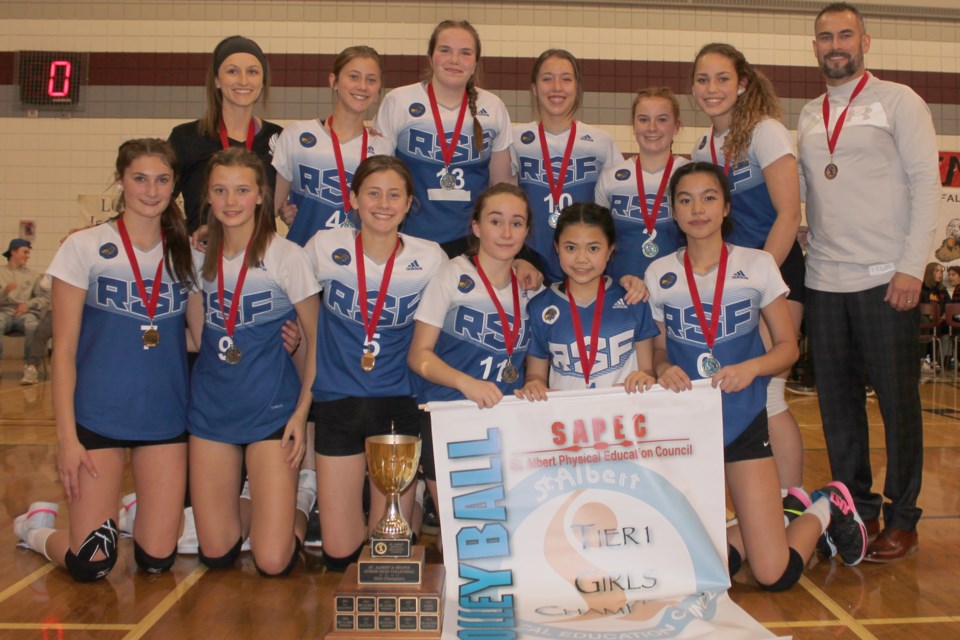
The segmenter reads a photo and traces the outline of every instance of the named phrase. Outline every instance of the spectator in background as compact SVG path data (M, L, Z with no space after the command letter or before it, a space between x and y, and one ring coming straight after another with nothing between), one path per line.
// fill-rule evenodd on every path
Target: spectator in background
M7 260L6 268L0 268L0 336L15 331L20 331L25 335L24 350L24 363L21 384L26 385L35 384L38 380L37 364L39 366L41 353L35 353L33 349L34 337L40 318L50 306L50 288L41 286L42 277L26 266L31 256L32 246L29 241L18 238L11 240L7 251L2 254ZM0 341L0 357L2 357L2 341Z

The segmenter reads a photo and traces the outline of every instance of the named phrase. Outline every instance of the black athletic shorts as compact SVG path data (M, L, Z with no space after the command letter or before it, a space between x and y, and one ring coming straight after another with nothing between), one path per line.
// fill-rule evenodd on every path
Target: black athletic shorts
M172 438L161 440L149 440L115 439L96 433L78 423L76 425L77 436L81 445L88 450L120 448L135 448L148 446L187 443L189 434L185 431Z
M797 302L801 304L805 304L806 293L805 282L805 260L802 250L798 241L795 241L789 253L780 268L781 275L790 290L787 296L788 300Z
M743 432L731 443L724 448L724 462L728 463L765 458L773 456L769 438L767 412L764 408L751 422Z
M408 396L394 397L349 397L331 401L315 402L311 410L311 419L315 424L315 440L314 447L317 454L329 456L345 456L363 454L365 450L365 439L370 436L389 434L393 422L395 434L420 436L423 413L419 409L415 399Z

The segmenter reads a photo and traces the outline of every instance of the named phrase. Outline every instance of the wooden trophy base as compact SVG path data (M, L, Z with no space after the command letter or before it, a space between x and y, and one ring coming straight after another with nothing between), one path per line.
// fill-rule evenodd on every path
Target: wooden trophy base
M442 629L445 572L443 565L423 565L420 584L401 585L363 584L359 583L359 565L355 563L349 566L334 596L333 621L331 629L325 637L329 640L381 640L388 637L395 640L433 639L440 638Z

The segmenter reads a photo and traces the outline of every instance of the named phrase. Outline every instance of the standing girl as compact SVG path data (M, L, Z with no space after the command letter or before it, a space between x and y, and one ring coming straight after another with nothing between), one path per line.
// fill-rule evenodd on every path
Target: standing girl
M344 49L335 59L328 79L335 98L333 113L329 117L291 123L280 136L272 163L277 172L275 208L289 228L286 238L304 247L317 230L343 227L355 227L357 223L350 204L348 187L358 164L369 155L393 153L393 146L382 136L371 135L364 124L364 115L379 95L382 78L382 61L376 50L367 46L354 46Z
M668 87L642 89L634 99L632 110L633 131L640 150L637 157L604 168L596 187L595 200L599 205L609 208L613 217L619 245L610 262L608 274L617 279L629 274L643 279L646 268L658 256L671 253L679 247L681 235L670 213L670 201L665 190L673 171L689 161L672 153L672 143L681 126L679 101Z
M779 101L769 80L751 65L737 49L727 44L713 43L704 46L695 58L692 74L694 100L712 122L711 131L697 142L692 154L692 160L711 162L723 167L731 188L733 229L728 239L732 244L765 250L773 256L789 289L786 297L795 335L799 332L803 314L805 269L803 256L797 237L801 217L799 180L793 138L778 119L782 113ZM803 446L799 428L784 399L784 389L789 370L783 370L770 380L767 407L770 418L770 433L783 493L802 484ZM764 330L764 344L771 345L770 335Z
M695 162L680 168L671 180L670 191L675 219L686 238L687 247L653 262L646 275L653 313L661 331L655 343L654 361L659 385L678 393L691 387L691 379L710 379L712 386L723 391L722 402L726 480L739 523L728 528L730 573L735 574L743 559L749 559L754 576L764 590L786 590L800 578L805 564L824 532L847 565L859 564L866 547L865 529L844 484L833 482L819 491L814 505L801 489L791 489L790 498L799 502L798 513L785 531L779 496L777 470L770 451L767 429L765 378L790 366L799 354L785 299L787 289L769 253L725 243L722 233L729 228L730 192L722 168L711 163ZM759 331L761 315L774 339L770 350L764 348Z
M121 190L116 206L120 214L107 223L69 235L51 263L54 332L58 343L53 356L53 398L59 444L58 469L70 508L70 531L53 531L56 504L36 503L14 522L14 530L31 549L64 566L75 580L86 582L107 576L117 560L118 529L116 519L127 448L139 497L139 525L134 534L134 557L141 570L156 573L170 569L175 559L186 479L187 373L185 331L187 307L200 310L200 297L189 293L194 281L188 237L181 212L172 195L177 172L174 153L167 143L156 138L125 141L119 148L115 176Z
M420 435L421 415L414 397L413 380L405 361L414 329L414 315L423 291L446 257L437 243L398 233L413 199L413 179L403 162L393 156L370 156L356 168L349 197L360 222L359 231L343 228L318 232L306 246L315 274L324 292L318 332L320 337L316 360L330 374L317 376L312 389L314 401L311 417L314 423L320 521L337 524L323 530L324 562L329 569L342 571L358 557L369 530L363 512L363 488L366 472L365 437L390 433L393 426L397 434ZM384 510L385 498L371 482L371 530ZM408 490L401 498L408 519L412 508L414 491Z
M208 248L204 254L195 254L201 276L205 313L200 354L192 376L190 415L190 490L202 562L212 568L233 566L248 533L257 570L264 576L286 575L296 565L314 495L298 494L298 469L305 450L305 427L311 401L310 389L314 378L318 288L303 250L272 231L273 210L264 165L254 153L234 148L214 153L207 169ZM307 358L303 377L298 376L294 363L278 338L286 320L299 319ZM252 511L241 510L238 492L245 461Z
M566 277L563 282L554 284L531 301L529 311L532 337L526 361L526 383L515 395L530 400L545 400L547 388L560 389L602 388L623 384L627 392L644 391L654 384L652 338L658 334L646 302L628 304L626 290L604 274L616 246L614 224L609 210L592 203L577 203L562 210L554 234L560 265Z
M274 185L275 172L270 162L281 130L280 126L254 116L254 107L262 96L265 105L268 99L270 72L264 53L256 42L238 35L226 38L217 45L213 53L212 66L208 68L205 86L206 96L206 109L202 119L175 126L168 139L174 149L181 168L175 191L183 195L189 230L193 232L206 223L201 214L207 195L204 191L205 171L209 160L216 151L234 146L242 147L256 154L263 162L267 171L268 185Z
M446 20L437 25L427 46L432 71L426 81L393 90L384 98L373 126L395 146L395 153L409 168L415 180L415 207L404 229L406 234L439 242L449 256L460 255L466 249L472 203L488 185L511 181L509 148L511 141L510 119L504 103L495 95L477 87L481 49L479 35L469 22Z
M520 289L512 265L530 230L530 209L524 192L514 185L500 183L482 192L475 205L471 225L473 234L471 251L444 264L427 287L416 314L416 326L407 361L411 369L424 379L416 398L422 403L467 398L482 408L494 407L506 394L522 387L524 359L529 342L526 309L529 297L528 292ZM424 420L421 459L432 499L437 505L436 477L430 425Z
M594 190L601 173L606 167L622 162L623 157L615 142L606 132L573 119L583 98L582 76L578 61L570 52L560 49L550 49L542 53L534 64L531 74L531 89L540 120L531 123L514 125L511 151L513 172L519 185L527 194L534 216L530 244L551 283L562 281L564 277L554 247L553 232L562 209L575 202L588 202L594 200Z

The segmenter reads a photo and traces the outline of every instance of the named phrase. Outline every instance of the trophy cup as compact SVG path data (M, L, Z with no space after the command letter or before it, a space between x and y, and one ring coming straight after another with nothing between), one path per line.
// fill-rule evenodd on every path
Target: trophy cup
M386 496L386 508L371 536L370 545L364 548L357 563L350 565L334 595L334 614L333 627L327 638L334 640L338 638L384 637L376 632L384 632L391 638L439 638L442 625L442 608L444 596L444 568L440 565L426 565L424 547L411 545L411 529L401 512L399 497L415 478L421 449L421 441L418 437L393 434L367 437L365 445L370 482Z

